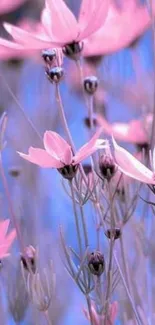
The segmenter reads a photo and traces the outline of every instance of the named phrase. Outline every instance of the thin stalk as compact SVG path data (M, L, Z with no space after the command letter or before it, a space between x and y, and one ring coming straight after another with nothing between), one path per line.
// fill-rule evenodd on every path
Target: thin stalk
M93 325L94 325L93 320L93 318L91 306L91 301L89 295L86 295L86 298L88 309L89 314L90 318L90 324Z
M77 212L76 203L75 198L73 184L71 180L70 182L71 192L72 198L73 208L75 220L77 234L79 249L81 258L82 256L82 242L81 235L80 231L79 220Z
M88 238L87 226L86 225L84 213L83 208L84 207L80 206L81 218L83 230L85 243L85 244L86 249L89 245Z
M45 311L44 314L47 324L48 325L52 325L52 323L50 319L49 320L49 316L48 311Z
M2 156L0 152L0 176L1 176L4 189L5 193L8 203L8 207L10 215L10 218L14 227L15 228L18 240L21 252L24 254L24 246L22 238L20 231L19 226L14 213L11 199L9 189L6 178L4 171L2 160Z
M130 276L129 275L127 262L125 254L124 245L123 237L121 235L120 240L121 255L123 264L124 271L125 277L125 278L129 291L131 292Z

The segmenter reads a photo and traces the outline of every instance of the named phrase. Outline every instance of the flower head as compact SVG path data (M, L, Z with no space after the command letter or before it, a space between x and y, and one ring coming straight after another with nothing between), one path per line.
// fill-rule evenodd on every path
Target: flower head
M123 7L118 9L112 4L110 5L107 17L105 23L97 32L92 35L85 41L83 54L86 56L92 56L108 54L112 53L128 46L146 31L151 25L151 19L146 5L138 4L136 0L129 0L125 2ZM155 7L153 2L153 15L155 11Z
M109 0L83 0L81 5L79 17L77 22L75 17L63 0L45 0L45 6L42 12L41 18L41 22L42 30L39 34L34 32L32 28L29 32L21 28L19 28L7 23L4 24L5 29L7 30L18 43L22 44L28 48L32 49L36 48L41 49L51 48L53 46L58 46L62 47L66 45L76 43L76 44L89 36L98 30L103 24L107 14L109 6Z
M42 149L30 147L28 154L24 154L19 152L19 155L23 158L41 167L46 168L55 168L60 169L66 166L75 166L85 159L89 156L93 154L96 150L104 148L106 144L105 140L101 139L98 139L98 137L101 133L103 129L99 129L89 142L80 148L75 155L73 155L72 148L60 135L55 132L51 131L46 131L44 135L44 139L43 140L45 149Z
M16 236L16 233L14 229L7 235L6 235L7 233L10 221L7 219L8 220L0 221L0 259L1 259L9 255L8 251L12 244Z
M114 154L116 161L116 162L118 165L119 170L126 175L140 181L141 182L149 184L155 184L155 176L153 172L133 156L126 150L117 144L115 140L113 139L114 150Z

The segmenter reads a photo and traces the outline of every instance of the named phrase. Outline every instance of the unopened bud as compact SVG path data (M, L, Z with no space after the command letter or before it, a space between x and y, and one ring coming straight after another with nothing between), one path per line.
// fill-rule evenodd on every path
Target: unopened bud
M63 167L58 169L59 173L66 179L71 180L73 179L78 169L79 165L78 164L76 165L66 165Z
M105 154L100 157L99 166L100 171L101 175L102 176L109 181L110 181L110 180L114 175L117 169L117 167L112 156L108 154Z
M74 60L78 60L80 57L81 53L83 49L83 42L73 42L69 44L68 44L63 47L63 51L64 55L65 55Z
M56 58L56 54L55 50L50 49L48 50L43 50L42 53L42 57L45 63L48 64L52 64L53 62Z
M87 116L84 120L85 125L89 128L91 127L90 118L88 117ZM93 126L96 127L97 125L97 120L95 116L93 116L92 119Z
M53 67L55 68L48 69L46 70L46 74L50 82L55 83L59 83L62 79L64 75L64 71L62 67Z
M98 81L97 77L93 76L88 76L90 77L86 77L84 80L84 90L85 90L87 94L92 95L95 93L98 87Z
M100 275L104 272L105 266L105 262L103 254L98 251L94 251L96 252L93 252L89 255L88 260L88 265L89 269L92 274L98 276L102 276Z
M121 236L121 229L119 228L116 228L112 229L107 229L105 233L106 236L110 239L115 240L120 238Z
M34 247L30 245L31 246L26 247L25 250L24 255L21 255L21 261L25 270L30 271L32 271L34 274L36 271L36 251Z

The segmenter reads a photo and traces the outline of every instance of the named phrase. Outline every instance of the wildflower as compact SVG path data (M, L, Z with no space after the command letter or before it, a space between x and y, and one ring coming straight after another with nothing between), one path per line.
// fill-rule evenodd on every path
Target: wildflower
M89 76L88 78L87 76L84 80L84 89L89 95L93 95L96 91L98 87L98 81L97 77L93 76Z
M109 316L107 320L105 325L114 325L117 316L118 310L118 305L117 301L114 301L109 307ZM99 315L96 311L95 304L93 303L91 303L91 309L93 321L93 325L100 325L102 320L102 324L104 321L104 315ZM90 317L89 312L85 309L83 310L85 315L88 320L89 321L90 321Z
M105 263L103 254L98 251L94 251L96 252L92 252L88 257L88 266L90 271L93 275L100 276L104 271L105 267Z
M25 250L24 255L21 255L21 261L25 270L29 271L30 268L34 274L36 270L36 251L32 245L31 245L25 248Z
M1 259L9 255L8 251L12 244L16 236L16 233L14 229L7 235L5 234L7 233L10 221L7 219L8 220L0 221L0 259Z
M65 47L64 49L66 54L69 54L69 49L73 54L81 50L81 45L79 45L80 42L98 30L103 24L107 14L109 6L109 1L105 0L92 0L91 2L88 0L83 0L81 6L78 22L63 0L45 0L45 6L42 12L41 19L42 32L39 35L32 30L28 32L21 28L19 28L7 23L4 24L5 29L8 31L17 42L25 46L30 49L44 49L51 48L54 46L61 47Z
M110 239L115 240L119 238L120 238L121 234L121 229L119 228L115 228L113 229L107 229L105 233L106 236Z
M119 170L126 175L142 182L149 184L155 184L155 177L154 172L153 172L148 168L145 166L138 160L133 156L126 150L117 144L115 140L113 139L114 150L114 154L116 161L116 162L118 165Z
M117 140L124 141L136 144L144 144L149 142L148 134L147 133L145 127L145 123L141 120L132 120L131 122L127 123L118 123L120 122L112 123L110 124L103 116L99 115L97 115L96 118L99 125L103 127L103 131L107 134L109 135L113 135Z
M102 176L109 181L110 181L110 180L114 175L117 169L117 167L111 154L110 153L107 153L103 154L100 158L99 163L99 167L101 175Z
M51 83L59 83L63 77L64 75L64 69L60 67L53 67L55 68L48 69L46 70L46 74L48 78Z
M101 139L97 139L103 129L99 129L89 142L79 149L77 153L74 156L73 154L71 146L58 134L54 132L50 131L46 131L44 135L44 139L43 140L45 149L42 149L30 147L28 154L24 154L19 152L19 155L23 158L41 167L46 168L57 168L62 174L62 167L68 170L71 168L77 170L77 165L83 160L94 153L96 150L106 147L105 140Z
M25 2L27 1L25 0L13 0L15 1L9 0L3 0L1 1L0 2L0 14L4 14L10 12L14 10L24 3Z
M105 22L103 26L95 33L88 38L84 43L84 47L83 56L98 56L112 53L122 49L128 46L134 42L139 37L151 26L151 18L149 14L147 6L143 4L139 4L139 2L137 6L137 1L133 0L128 0L123 7L118 9L112 4L110 5L107 17ZM155 6L152 2L153 10L153 15L155 12Z

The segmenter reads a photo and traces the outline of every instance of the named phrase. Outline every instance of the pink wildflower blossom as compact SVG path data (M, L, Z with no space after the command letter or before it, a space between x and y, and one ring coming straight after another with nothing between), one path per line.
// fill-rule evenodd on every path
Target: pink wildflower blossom
M126 175L142 182L149 184L155 184L155 174L132 155L126 150L117 144L115 140L113 138L114 152L114 157L115 155L116 162L118 165L119 170Z
M14 10L19 7L19 6L25 2L27 1L25 0L1 0L0 3L0 14L4 14Z
M129 0L125 2L123 8L118 9L112 4L110 5L107 18L103 26L95 33L91 36L85 41L83 55L88 56L102 55L112 53L128 46L144 33L151 25L151 19L146 5L138 4L136 0ZM155 12L155 6L153 1L153 15Z
M147 143L149 142L148 135L145 128L145 124L143 120L132 120L131 122L127 123L120 123L118 122L110 124L103 116L99 115L97 117L97 121L99 125L103 127L103 132L104 132L109 135L113 135L117 140L124 141L136 144L142 144Z
M30 147L28 154L24 154L19 152L19 155L23 158L41 167L48 168L62 168L65 166L73 165L74 166L78 164L83 160L94 153L96 150L104 148L106 144L105 140L101 139L97 139L100 133L101 135L102 129L99 129L89 142L80 148L74 156L70 145L60 136L56 132L48 131L45 132L43 141L45 149L42 149Z
M118 305L117 301L115 301L110 305L109 310L109 320L107 320L106 325L114 325L114 323L116 319L118 311ZM101 323L101 321L102 319L104 323L104 316L101 316L97 314L94 304L92 302L91 307L93 321L93 325L100 325ZM85 315L88 320L89 321L90 321L90 317L88 311L85 309L83 310Z
M0 221L0 259L1 259L9 255L8 251L12 244L16 236L16 233L14 229L8 234L10 235L6 235L7 233L10 221L7 219L8 220Z
M32 30L29 32L21 28L19 28L7 23L4 24L5 29L8 31L17 42L25 46L30 49L43 49L50 48L54 46L62 46L73 43L77 43L81 41L89 36L93 33L97 31L103 24L107 14L109 7L109 0L83 0L81 6L78 22L75 17L63 0L45 0L45 6L42 12L41 19L42 33L41 31L39 35Z

